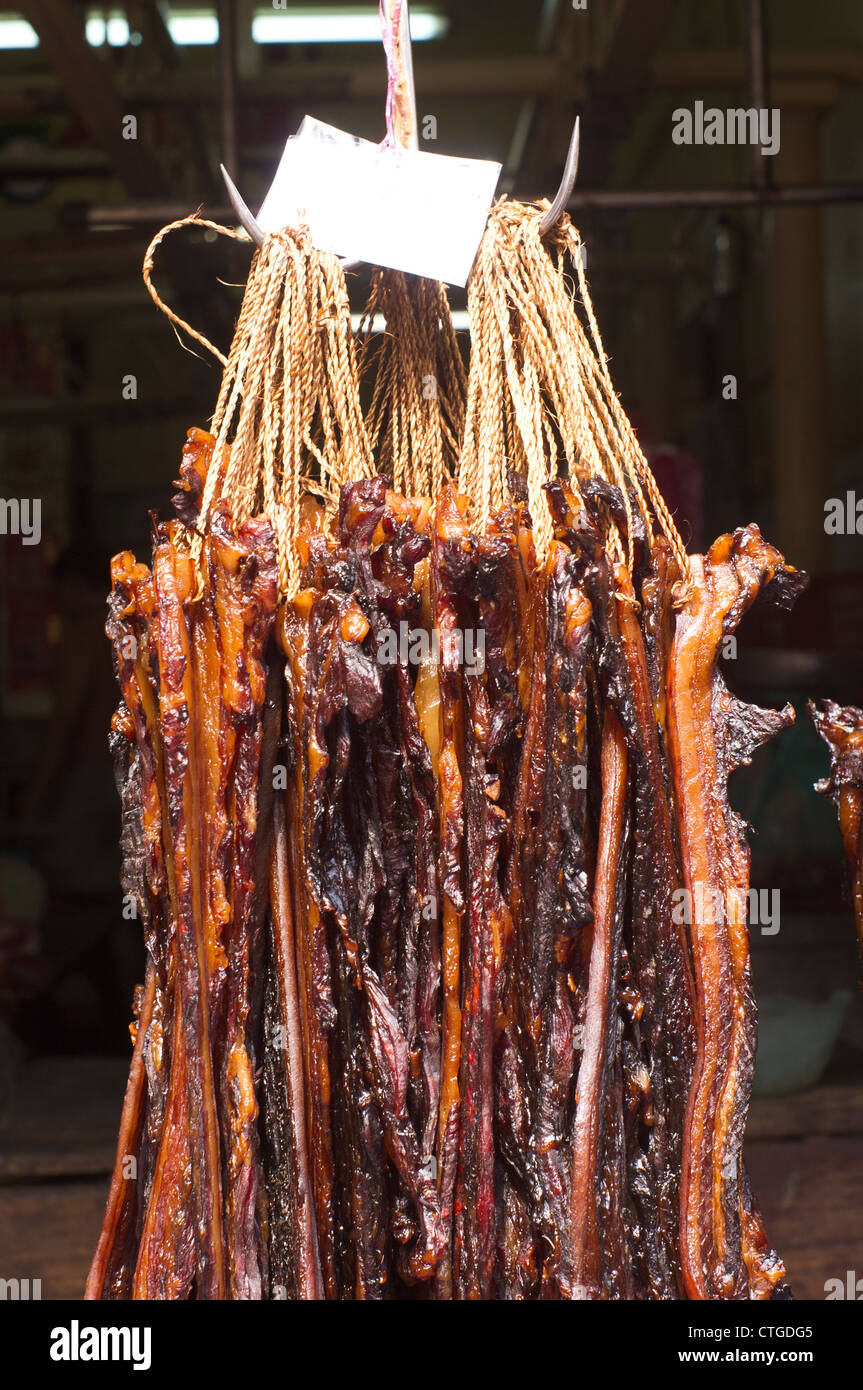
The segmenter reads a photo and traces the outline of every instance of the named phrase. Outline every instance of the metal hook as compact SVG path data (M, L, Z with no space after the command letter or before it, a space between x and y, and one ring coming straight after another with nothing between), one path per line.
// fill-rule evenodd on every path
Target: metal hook
M264 237L264 232L244 201L223 164L219 165L229 198L238 220L254 242L259 248L263 245Z
M540 234L545 235L554 227L569 202L577 178L580 146L580 116L576 116L560 186L551 205L540 223Z

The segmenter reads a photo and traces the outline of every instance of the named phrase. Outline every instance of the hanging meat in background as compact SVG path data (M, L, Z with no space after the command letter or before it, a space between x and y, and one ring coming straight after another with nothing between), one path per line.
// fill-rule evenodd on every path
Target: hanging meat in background
M831 764L829 776L816 784L816 790L831 797L836 805L840 829L851 878L851 892L861 960L861 977L863 977L863 710L852 706L843 707L832 701L824 700L820 709L811 701L808 707L815 728L829 749Z

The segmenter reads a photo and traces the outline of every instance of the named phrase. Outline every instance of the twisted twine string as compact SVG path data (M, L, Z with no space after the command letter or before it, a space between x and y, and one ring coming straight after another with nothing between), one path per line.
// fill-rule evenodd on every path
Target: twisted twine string
M655 522L668 538L684 578L690 574L686 551L614 387L585 277L580 235L565 215L545 238L539 233L546 202L531 206L501 200L492 210L468 286L468 305L471 327L471 356L464 438L458 477L459 486L473 498L482 527L506 493L509 469L524 476L539 556L546 555L553 527L542 487L565 459L573 486L591 477L603 477L620 489L626 514L626 561L631 572L634 562L634 505L642 517L649 541L653 539ZM625 548L616 527L611 525L609 545L614 558L622 561ZM577 270L578 301L564 270L567 253Z
M242 241L248 237L194 215L165 227L148 247L143 276L153 299L171 321L214 354L225 368L211 425L216 442L200 505L197 534L190 543L194 559L200 560L203 533L216 497L227 500L237 525L263 509L276 530L280 588L286 596L298 586L300 563L297 549L301 491L313 490L329 501L347 479L373 476L373 458L360 401L356 354L344 273L337 257L314 250L307 228L270 234L254 256L228 357L172 311L152 286L153 255L168 233L182 226L203 225Z
M579 234L565 215L544 239L539 230L546 204L531 206L501 200L492 210L468 286L472 350L466 374L443 285L388 270L376 270L358 335L353 337L345 275L337 258L314 250L307 228L270 234L254 258L228 357L164 303L151 282L155 252L169 232L194 224L245 242L248 236L193 214L160 230L144 257L144 280L154 301L175 327L209 350L225 368L211 426L217 439L198 517L202 534L216 497L226 497L238 525L262 508L276 529L281 590L292 593L299 581L298 533L302 492L313 492L332 510L343 482L385 471L396 491L435 498L451 476L472 500L482 529L510 495L510 474L522 476L530 507L538 557L544 561L553 532L543 487L565 462L573 487L591 477L605 478L620 490L626 515L625 559L631 572L634 562L634 506L642 518L650 542L657 524L670 543L686 587L691 572L685 549L612 382L587 283ZM612 522L608 542L613 560L624 561L624 542ZM372 381L370 404L364 416L360 401L360 378ZM388 330L375 343L372 328L376 313L384 316ZM577 270L578 298L564 269L567 255ZM192 555L200 556L201 533L192 540Z
M445 288L439 282L379 269L373 275L369 298L362 316L358 335L360 378L372 381L372 395L366 414L367 430L379 469L390 478L395 490L435 498L455 472L463 427L467 376L457 341ZM386 321L386 333L373 334L374 319L379 313Z

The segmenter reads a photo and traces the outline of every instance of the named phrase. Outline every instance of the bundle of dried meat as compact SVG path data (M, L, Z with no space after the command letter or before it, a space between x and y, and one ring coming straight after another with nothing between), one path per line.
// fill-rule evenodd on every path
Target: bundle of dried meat
M783 1265L768 1243L741 1161L757 1034L746 919L749 866L746 827L728 804L728 776L794 716L741 704L718 671L723 642L759 595L789 604L805 580L750 526L719 538L706 556L687 555L613 388L585 281L580 238L566 217L543 233L543 209L502 201L493 208L468 289L473 344L466 377L442 286L377 272L357 352L342 267L298 228L267 237L253 264L210 435L190 432L172 523L156 523L152 572L124 553L113 560L109 626L123 699L111 735L123 808L124 890L141 921L148 954L114 1176L88 1297L503 1300L760 1299L786 1295ZM839 716L833 789L859 858L859 725ZM388 335L373 343L375 313L386 315ZM576 266L578 302L563 266L566 253ZM369 373L367 414L361 409L360 372Z

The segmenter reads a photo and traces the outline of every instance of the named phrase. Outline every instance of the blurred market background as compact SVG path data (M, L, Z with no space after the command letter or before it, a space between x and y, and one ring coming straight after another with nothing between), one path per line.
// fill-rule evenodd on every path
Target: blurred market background
M809 695L863 704L863 537L852 525L863 487L863 9L858 0L476 0L412 5L417 100L424 149L502 161L501 190L529 200L557 188L574 114L582 113L582 162L571 212L586 241L589 279L615 381L686 539L700 549L722 531L753 520L814 582L793 616L752 615L726 676L737 692L770 705L793 699L799 722L734 779L733 802L755 825L752 886L781 893L780 931L752 936L763 1036L748 1156L773 1239L786 1256L796 1292L822 1298L824 1281L863 1266L863 1014L845 870L833 808L811 790L827 760L804 715ZM216 221L230 220L217 169L223 159L254 208L264 195L285 141L306 113L376 141L383 135L385 74L376 5L138 0L104 6L72 0L25 0L0 14L0 497L41 498L41 543L0 534L0 1276L45 1268L45 1297L78 1293L100 1217L127 1060L131 992L143 969L136 923L123 920L118 879L119 812L105 738L116 696L103 626L109 555L124 547L148 557L148 511L166 508L187 426L208 424L220 369L183 348L141 284L141 259L157 228L202 206ZM187 229L160 249L154 278L162 296L225 351L249 262L249 247ZM698 103L723 109L763 105L781 112L780 152L767 158L747 146L675 144L672 112ZM853 519L842 535L825 531L827 499L841 498ZM367 272L352 277L356 310L364 303ZM464 292L453 291L452 303L464 322Z

